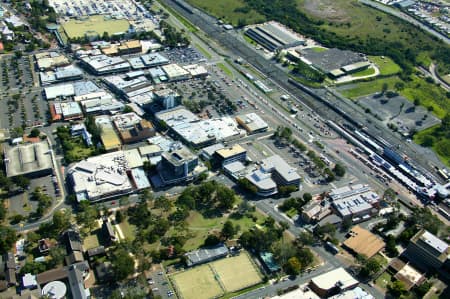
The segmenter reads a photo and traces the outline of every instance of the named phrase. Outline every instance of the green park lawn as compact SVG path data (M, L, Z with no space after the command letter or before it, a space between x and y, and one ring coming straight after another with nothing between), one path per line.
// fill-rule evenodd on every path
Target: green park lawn
M74 137L69 140L69 141L71 145L71 149L66 151L65 156L70 157L72 161L79 161L84 159L93 155L95 151L95 147L87 147L81 137Z
M380 92L384 83L388 85L388 90L394 90L394 84L402 81L397 77L395 76L393 77L376 79L376 80L367 81L354 84L354 87L352 84L352 88L346 89L341 92L344 96L351 99L355 99L359 97L375 93Z
M329 49L322 47L312 47L311 50L318 53L325 52Z
M136 227L128 222L128 219L126 219L119 224L119 226L125 238L128 239L132 241L135 239L136 235Z
M404 88L398 91L398 93L411 101L418 99L423 107L432 107L434 113L437 117L442 118L448 113L450 113L450 105L448 105L448 99L446 95L445 90L433 83L430 83L419 77L414 75L411 76L412 80L405 82L396 76L381 78L375 80L357 83L354 87L343 90L342 94L347 97L353 99L363 96L375 93L380 92L384 83L388 84L388 90L395 90L396 83L403 83Z
M248 24L260 23L266 21L265 17L253 10L251 10L247 13L237 11L237 9L245 7L244 0L187 0L187 2L208 12L222 19L225 23L230 23L236 26L241 22Z
M197 211L191 211L189 216L186 221L189 234L189 238L185 244L184 249L188 251L191 250L196 249L202 245L203 245L204 241L210 232L220 232L222 228L224 223L229 219L233 222L234 225L240 225L240 232L246 231L253 227L257 223L261 223L264 218L264 216L257 212L253 213L257 218L257 221L255 222L251 219L245 216L241 218L237 219L228 218L228 216L225 216L213 218L206 218ZM175 232L174 230L171 232Z
M357 72L356 72L350 75L352 75L352 77L361 77L373 75L375 73L375 69L371 67Z
M288 217L293 218L296 214L297 216L298 212L295 208L291 208L290 210L286 211L286 213L285 213Z
M129 27L129 22L124 19L107 19L101 15L95 15L91 16L85 20L80 20L72 19L62 25L65 32L69 38L83 37L87 32L95 32L101 36L106 31L110 36L116 33L125 32Z
M369 60L375 64L376 64L380 71L380 75L383 76L388 76L397 74L402 71L401 67L396 64L391 58L384 56L368 56Z
M377 278L375 282L377 286L378 286L383 289L387 289L387 285L391 282L392 277L389 273L385 272L384 272Z
M425 144L431 139L432 143L431 147L433 150L439 157L443 163L450 167L450 142L440 131L440 125L439 125L426 129L416 133L413 138L415 143L425 146L429 146Z

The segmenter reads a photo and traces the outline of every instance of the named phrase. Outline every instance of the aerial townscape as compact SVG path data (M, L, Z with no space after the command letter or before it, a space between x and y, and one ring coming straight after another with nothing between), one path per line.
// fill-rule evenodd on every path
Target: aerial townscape
M307 299L450 298L450 0L0 0L0 299L174 298L185 299L241 298Z

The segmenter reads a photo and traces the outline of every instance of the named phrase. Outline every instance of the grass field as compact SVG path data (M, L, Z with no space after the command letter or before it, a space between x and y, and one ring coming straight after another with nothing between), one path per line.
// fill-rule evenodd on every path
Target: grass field
M97 247L100 245L99 239L97 233L95 233L90 235L85 238L84 237L83 244L83 248L86 250Z
M388 284L391 282L392 277L389 273L385 272L384 272L377 278L375 282L377 286L378 286L383 289L386 289Z
M298 214L298 213L297 209L293 208L289 209L285 214L289 217L292 218L296 215Z
M181 294L181 298L186 299L208 299L216 297L225 294L219 283L216 279L214 274L212 270L209 265L202 265L177 274L171 276L171 279L177 291L177 292Z
M228 258L221 259L211 263L212 267L219 277L220 280L225 288L227 292L231 292L239 290L260 283L262 280L259 272L256 267L251 260L247 253L241 253L240 255Z
M388 90L395 90L395 83L404 83L404 88L398 91L404 97L412 101L418 99L423 107L433 107L433 112L437 117L442 118L448 113L450 113L450 105L448 105L448 99L446 96L444 89L432 83L429 83L423 79L417 76L411 76L412 80L407 82L403 81L396 76L383 78L371 81L358 83L350 88L342 90L342 94L347 97L354 99L362 96L380 92L384 83L388 85Z
M97 15L95 16L90 16L89 19L82 21L73 19L63 24L64 31L69 38L83 37L86 33L95 32L101 36L106 31L110 36L116 33L125 32L129 27L129 23L127 20L123 19L118 20L114 19L105 19L104 16Z
M125 220L123 222L119 224L121 230L125 238L130 240L132 241L135 239L136 235L136 227L128 222L129 221Z
M327 48L319 47L312 47L311 50L317 53L326 52L328 49Z
M217 63L217 67L219 67L228 77L232 78L233 76L233 74L231 70L223 63Z
M208 59L211 59L212 57L212 55L206 50L198 44L194 44L195 48L197 48L202 54L204 56Z
M380 71L380 75L385 76L393 75L398 73L402 70L393 60L388 57L384 56L368 56L369 60L376 64Z
M245 5L243 0L187 0L187 2L208 12L220 18L225 22L230 23L237 26L240 21L246 24L251 24L263 22L265 21L265 17L253 10L251 10L247 13L239 12L239 8L244 9Z
M199 212L195 211L191 211L190 215L187 219L187 225L189 233L189 238L183 247L187 251L195 249L203 245L204 241L210 232L216 231L220 231L223 227L223 223L229 218L225 217L211 218L206 218L202 216ZM243 217L239 219L230 219L234 225L239 225L241 232L245 231L249 229L255 225L255 222L251 219L247 217ZM261 223L263 218L262 214L256 213L253 214L257 217L257 223Z
M350 75L352 75L352 77L362 77L372 75L375 73L375 69L371 67L354 73Z
M443 163L450 167L450 156L446 154L445 150L446 151L448 147L448 140L440 131L440 125L439 125L421 131L416 133L413 138L415 143L420 145L424 144L425 140L432 139L433 143L431 147L433 150L439 157Z
M321 28L327 31L334 32L339 36L351 38L354 37L365 39L375 38L389 42L397 42L413 48L429 43L437 46L437 43L432 37L409 24L401 21L395 17L389 15L360 3L356 0L296 0L298 4L297 6L299 10L314 18L323 20L324 22ZM423 52L421 59L425 62L430 59L427 52Z

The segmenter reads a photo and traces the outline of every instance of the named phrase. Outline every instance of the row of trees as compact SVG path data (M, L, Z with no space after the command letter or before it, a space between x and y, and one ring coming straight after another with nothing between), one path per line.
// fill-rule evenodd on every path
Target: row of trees
M286 200L278 207L282 212L286 212L293 208L294 209L295 209L300 213L303 206L304 206L309 202L312 200L312 195L309 193L304 193L301 199L300 197L294 198L292 197Z
M197 186L190 186L185 189L177 199L177 207L184 208L200 211L204 216L212 216L220 214L223 212L232 208L236 200L236 196L235 192L226 186L218 183L213 180L204 182Z

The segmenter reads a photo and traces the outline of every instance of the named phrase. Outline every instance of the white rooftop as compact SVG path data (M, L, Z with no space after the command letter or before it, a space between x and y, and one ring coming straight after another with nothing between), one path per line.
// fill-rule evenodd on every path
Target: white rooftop
M267 158L261 161L262 163L261 167L265 170L263 171L271 172L274 170L287 181L292 181L301 179L300 178L300 177L296 171L296 169L292 167L283 159L278 155L274 155L272 156Z
M429 232L428 231L424 231L424 232L420 238L423 241L436 250L441 253L444 253L447 249L449 246L448 244Z
M169 64L167 65L162 66L163 71L165 72L168 78L173 79L177 79L182 77L186 77L190 75L191 74L180 66L176 64Z
M264 129L268 128L268 124L257 114L252 112L244 115L240 115L236 117L238 121L239 120L247 126L251 131L255 131Z
M374 299L376 298L360 287L355 287L357 288L352 289L331 297L328 299Z
M247 175L246 178L257 187L264 190L272 189L277 187L276 183L272 180L271 175L270 173L264 172L260 170L257 170Z
M78 199L95 200L116 194L127 193L133 189L132 183L127 175L127 171L137 166L142 166L142 163L138 163L136 156L141 159L137 149L129 151L118 151L98 156L88 158L75 164L69 168L68 172L72 177L73 183L73 187Z
M60 97L65 97L74 96L75 92L74 88L72 84L63 84L61 85L55 85L44 88L44 90L45 96L47 100L54 99Z
M22 278L22 283L25 288L28 288L33 287L38 285L36 279L36 275L32 275L31 273L26 273Z
M124 130L128 129L141 122L143 120L136 113L132 112L129 113L113 115L111 118L115 125L119 130Z
M315 277L310 280L318 287L324 290L328 290L334 287L339 283L341 290L358 284L358 281L351 276L344 268L341 267L336 269Z

